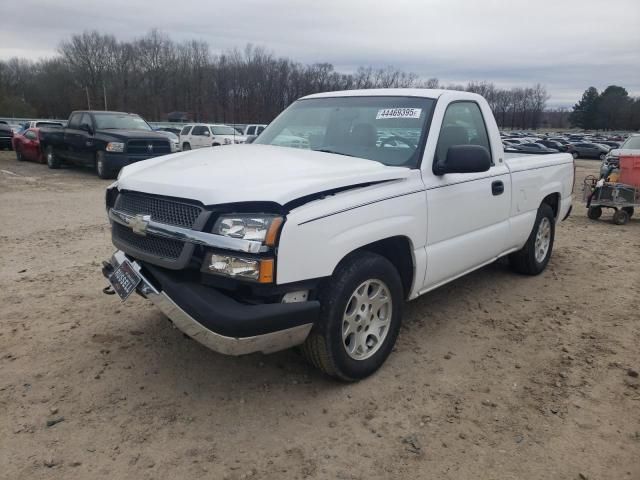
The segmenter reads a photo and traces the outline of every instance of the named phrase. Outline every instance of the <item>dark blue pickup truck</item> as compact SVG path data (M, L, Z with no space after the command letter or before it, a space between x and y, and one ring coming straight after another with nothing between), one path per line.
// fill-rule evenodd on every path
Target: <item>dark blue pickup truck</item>
M59 168L62 163L70 163L93 167L100 178L114 178L122 167L135 162L171 153L171 146L167 137L162 134L154 132L148 123L138 115L129 113L105 111L73 111L70 116L66 128L41 128L40 140L49 168Z

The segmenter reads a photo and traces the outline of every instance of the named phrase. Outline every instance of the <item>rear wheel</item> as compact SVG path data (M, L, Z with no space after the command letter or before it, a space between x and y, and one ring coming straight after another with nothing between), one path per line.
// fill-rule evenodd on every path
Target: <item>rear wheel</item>
M302 348L302 352L311 363L326 374L345 381L357 381L370 375L380 368L392 350L400 329L404 298L401 280L397 270L385 257L368 252L357 252L346 259L337 267L333 276L320 288L319 297L321 305L320 317Z
M606 157L606 154L605 153L601 153L599 156L600 159L604 161Z
M60 168L60 162L59 158L55 155L54 150L52 146L48 146L45 151L46 159L47 164L50 169L56 169Z
M622 225L626 224L629 220L629 214L624 209L620 209L615 212L613 216L613 223L617 225Z
M599 219L601 217L602 213L602 208L598 206L594 206L596 207L589 207L587 214L589 219L595 220Z
M191 150L191 146L188 142L184 142L182 146L182 150L185 151Z
M511 265L514 270L520 273L530 275L536 275L542 272L546 267L549 261L553 247L555 232L555 216L552 208L547 204L543 204L539 207L533 229L525 245L521 250L510 255L509 260Z

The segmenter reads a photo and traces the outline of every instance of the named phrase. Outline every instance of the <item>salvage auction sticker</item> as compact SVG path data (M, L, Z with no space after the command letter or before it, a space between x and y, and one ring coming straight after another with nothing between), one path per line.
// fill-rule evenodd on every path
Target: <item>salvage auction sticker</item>
M416 119L420 118L422 112L422 108L389 108L377 110L376 120L381 119L403 118L404 119Z

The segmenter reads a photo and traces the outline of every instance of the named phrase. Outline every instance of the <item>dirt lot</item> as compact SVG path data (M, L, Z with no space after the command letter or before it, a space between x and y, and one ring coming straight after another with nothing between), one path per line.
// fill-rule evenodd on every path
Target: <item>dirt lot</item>
M16 162L11 152L0 152L0 420L0 477L10 479L64 478L155 479L200 478L259 479L309 478L334 479L640 479L640 339L640 219L623 226L587 220L584 208L576 202L573 216L558 228L554 254L546 273L534 278L513 275L503 262L492 265L410 303L395 353L377 375L356 385L345 385L323 378L293 351L231 359L212 353L171 327L158 311L139 296L124 304L100 291L106 285L98 266L113 252L103 206L104 182L90 172L75 169L49 170L43 165ZM596 170L599 162L579 161L578 178Z

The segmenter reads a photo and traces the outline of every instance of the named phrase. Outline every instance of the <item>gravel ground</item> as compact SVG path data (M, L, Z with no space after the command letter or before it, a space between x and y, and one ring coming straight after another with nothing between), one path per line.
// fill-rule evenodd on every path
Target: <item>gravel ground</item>
M219 356L174 330L158 311L139 296L122 305L116 297L103 295L100 262L113 251L103 205L104 189L108 183L81 169L48 170L44 165L16 162L12 152L0 152L0 410L0 477L9 479L90 478L174 479L178 478L279 479L289 478L350 479L432 478L437 479L640 479L640 219L621 227L610 224L608 213L598 222L587 220L584 207L575 202L573 216L558 228L554 253L547 271L534 279L513 274L501 261L409 303L396 350L379 373L358 384L345 385L329 380L308 366L295 351L235 358ZM578 161L578 179L597 171L598 162Z

